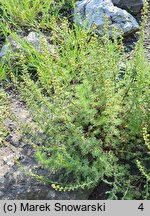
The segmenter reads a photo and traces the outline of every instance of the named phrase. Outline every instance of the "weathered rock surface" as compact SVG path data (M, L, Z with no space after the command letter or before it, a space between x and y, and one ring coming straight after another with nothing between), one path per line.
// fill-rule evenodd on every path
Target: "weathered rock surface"
M19 122L28 122L32 121L29 112L24 104L14 92L9 93L10 112L16 117L15 121L10 118L6 119L5 124L9 130L9 134L7 138L7 143L0 147L0 199L7 200L12 200L16 199L18 200L22 199L31 200L66 200L83 199L87 199L92 190L81 190L69 192L58 192L51 188L49 184L37 180L31 176L27 176L19 167L15 162L16 157L20 163L27 171L31 170L33 173L44 176L47 176L47 171L43 169L37 162L34 158L35 149L34 149L28 144L23 141L21 136L18 132Z
M74 15L74 21L79 24L84 25L87 27L91 27L95 23L100 34L103 30L104 26L104 18L105 14L108 18L109 24L109 34L111 37L112 33L112 29L115 27L117 30L118 37L120 34L120 29L122 29L124 35L127 35L138 30L139 26L137 22L133 16L126 11L114 6L111 0L81 0L76 3L76 7Z
M128 10L132 13L134 14L138 14L141 10L142 9L144 4L144 0L112 0L112 1L114 4L115 5L121 8Z
M20 38L21 40L26 42L34 47L38 52L42 52L42 48L41 44L44 43L44 46L45 44L48 50L51 54L54 54L54 45L48 43L48 42L45 36L43 35L38 34L40 33L34 32L30 32L28 35L28 36ZM16 40L10 36L8 36L6 44L3 46L0 52L0 58L1 58L6 55L6 54L12 50L13 52L17 52L21 50L24 51L25 51L25 50L19 42L20 41Z

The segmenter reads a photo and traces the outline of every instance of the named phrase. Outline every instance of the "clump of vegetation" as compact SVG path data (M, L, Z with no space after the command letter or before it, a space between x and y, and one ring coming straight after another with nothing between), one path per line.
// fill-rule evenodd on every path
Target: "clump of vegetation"
M37 150L35 156L37 160L48 172L47 177L35 176L50 183L52 187L60 191L68 191L78 189L93 188L101 182L105 182L111 186L111 190L107 191L109 199L147 199L150 197L149 176L144 169L146 169L149 159L149 147L148 138L150 130L150 114L149 110L150 106L150 68L146 58L143 44L144 38L143 30L144 23L141 30L140 38L136 45L134 56L129 60L125 53L122 38L117 39L115 29L113 39L110 40L107 29L107 21L104 34L99 38L95 33L96 29L93 28L93 33L84 30L81 26L74 25L72 29L66 17L57 22L57 17L53 23L52 39L55 49L53 56L49 51L45 43L41 41L42 52L40 53L30 46L21 41L21 43L27 50L26 54L18 56L19 60L16 64L13 60L13 69L10 58L10 66L4 68L5 76L9 75L21 94L23 99L27 105L34 122L34 128L32 123L25 124L22 128L25 137L33 146ZM29 8L20 10L32 15L32 10ZM41 9L41 1L32 1L33 7L39 4ZM28 22L20 12L23 21ZM142 22L145 23L145 15ZM18 18L14 17L15 23ZM37 13L33 20L36 20ZM31 69L34 68L34 75ZM145 184L145 188L140 187ZM122 62L124 66L122 71Z
M71 17L70 11L73 9L75 0L65 0L67 1L62 0L56 1L58 0L21 0L23 1L17 0L14 1L10 0L6 1L2 0L0 5L3 21L6 21L11 27L12 29L12 26L16 27L20 26L21 27L34 28L39 29L37 28L51 29L53 25L53 19L58 19L58 20L63 16Z
M8 130L5 125L4 122L4 121L8 115L8 103L6 94L4 90L5 89L0 88L0 146L1 146L5 143L7 135L8 135Z

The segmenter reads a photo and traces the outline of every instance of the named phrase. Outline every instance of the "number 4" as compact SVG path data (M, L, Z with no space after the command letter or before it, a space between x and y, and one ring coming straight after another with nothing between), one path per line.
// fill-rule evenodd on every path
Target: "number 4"
M144 209L143 203L141 203L138 208L139 210L143 211Z

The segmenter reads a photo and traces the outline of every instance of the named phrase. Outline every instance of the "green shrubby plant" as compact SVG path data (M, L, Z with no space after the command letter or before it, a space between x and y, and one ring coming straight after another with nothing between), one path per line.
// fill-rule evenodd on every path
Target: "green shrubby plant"
M59 43L54 56L50 55L43 45L43 55L29 53L28 60L24 65L21 78L23 81L20 87L24 100L26 101L36 125L34 129L28 125L31 132L31 143L39 143L35 157L47 169L50 177L54 173L58 174L52 185L55 189L62 190L70 190L95 186L101 181L108 181L112 176L111 184L113 189L110 193L110 198L115 200L119 192L123 194L124 199L131 198L132 193L135 188L132 184L128 186L125 181L129 175L129 165L127 165L128 169L122 165L120 160L132 160L137 159L135 154L130 153L135 149L136 137L138 135L139 142L136 148L138 157L142 156L142 151L138 156L138 152L142 149L140 146L143 142L141 130L144 122L149 124L148 109L145 107L143 114L143 103L149 103L148 98L149 81L141 82L141 74L135 75L132 71L137 70L136 57L141 48L137 48L137 52L134 59L125 66L127 72L122 80L117 79L120 73L120 64L123 60L124 56L121 44L113 43L110 39L106 42L97 38L96 36L89 39L88 33L78 27L73 31L66 26L69 24L64 22L64 26L57 33L57 37L61 36ZM35 66L37 72L35 80L28 72L28 67L31 65ZM143 77L147 76L149 68L143 59L144 64ZM138 88L145 89L144 98L142 93L138 92Z

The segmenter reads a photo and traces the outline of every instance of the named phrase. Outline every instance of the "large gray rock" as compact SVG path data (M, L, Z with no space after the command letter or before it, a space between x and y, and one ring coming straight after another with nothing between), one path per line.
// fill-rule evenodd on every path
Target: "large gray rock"
M133 16L126 11L114 6L111 0L81 0L83 1L78 1L76 4L76 8L74 14L74 21L79 24L84 25L87 27L91 27L95 23L100 34L103 30L104 26L104 16L108 16L109 26L109 35L112 36L112 30L115 26L117 29L117 33L119 37L120 33L121 28L122 30L124 35L127 35L138 30L139 26L137 22Z
M144 0L112 0L112 1L114 4L115 5L119 7L127 10L134 14L138 14L141 10L142 9L144 4Z

